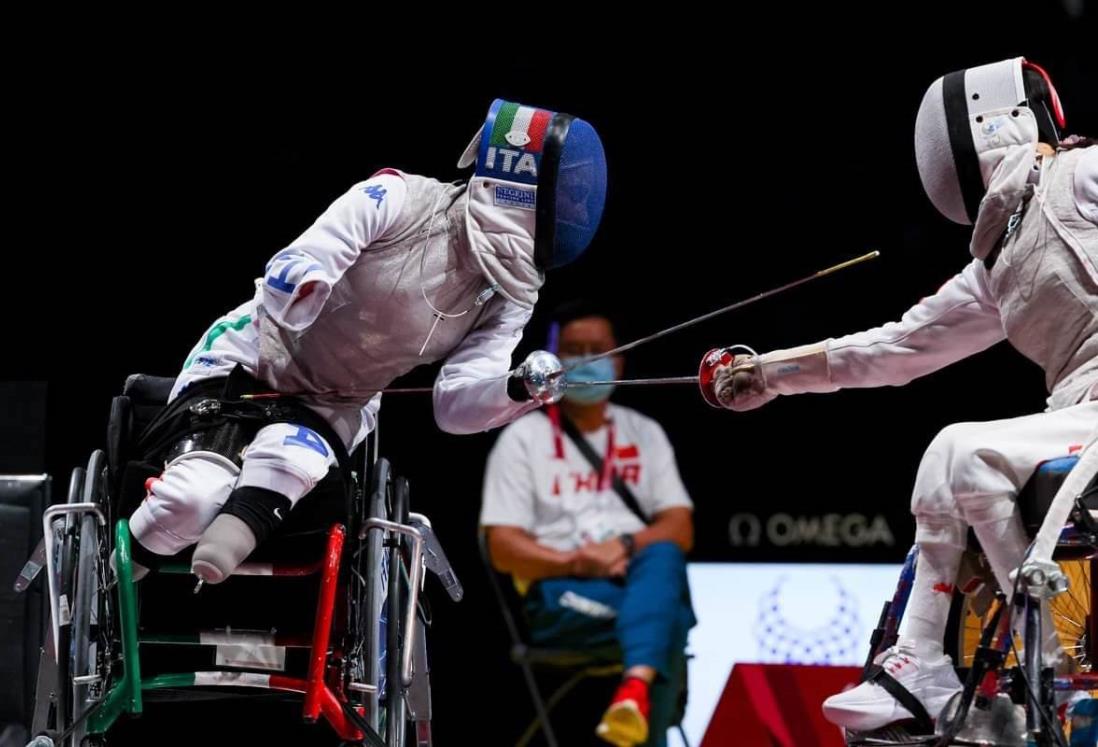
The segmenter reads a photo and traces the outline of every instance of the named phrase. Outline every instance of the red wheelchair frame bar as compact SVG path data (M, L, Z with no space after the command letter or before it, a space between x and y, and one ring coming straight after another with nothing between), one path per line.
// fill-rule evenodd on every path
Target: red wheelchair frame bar
M236 575L265 575L275 577L299 577L321 572L320 585L306 679L254 671L218 671L160 675L141 681L141 690L198 686L223 686L278 690L302 693L304 697L303 718L308 722L314 722L323 717L343 741L360 741L365 737L346 713L347 702L341 693L341 684L337 681L334 688L329 677L328 654L338 595L340 572L346 528L337 523L328 529L326 549L323 558L319 563L297 566L274 565L268 566L243 564ZM219 636L218 643L232 642L234 634L226 632ZM167 643L153 634L144 640ZM136 620L122 620L122 626L136 625ZM160 572L177 573L183 571L172 568Z
M326 680L327 656L336 601L342 552L346 531L342 525L335 525L329 531L318 601L303 712L304 719L314 722L321 713L343 739L354 740L362 739L362 735L350 722L343 710L337 696L328 685Z

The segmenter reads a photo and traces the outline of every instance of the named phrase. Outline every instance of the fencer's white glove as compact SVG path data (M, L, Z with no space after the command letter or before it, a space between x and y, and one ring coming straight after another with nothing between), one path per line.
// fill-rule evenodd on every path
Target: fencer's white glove
M718 366L714 372L713 389L715 397L723 407L737 411L748 411L762 406L776 397L776 393L767 391L765 374L759 357L748 355L735 355L728 364Z
M737 411L745 411L755 409L769 402L779 395L834 391L839 388L832 382L826 344L822 342L785 350L777 350L760 356L736 355L729 360L722 360L714 370L712 385L713 396L721 406Z

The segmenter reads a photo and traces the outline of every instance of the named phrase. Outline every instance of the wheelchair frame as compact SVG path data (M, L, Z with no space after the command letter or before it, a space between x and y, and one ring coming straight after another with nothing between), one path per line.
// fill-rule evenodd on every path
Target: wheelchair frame
M426 569L439 574L451 597L458 601L463 593L425 516L408 511L409 487L406 479L394 476L387 459L368 460L369 449L364 449L363 468L372 478L369 492L353 478L352 516L327 528L323 556L311 563L243 563L233 576L318 577L319 590L312 635L292 637L225 629L184 636L139 631L139 587L134 583L128 521L110 516L113 500L107 457L101 449L92 453L87 467L74 469L66 503L48 507L43 517L44 567L49 588L50 622L40 664L33 731L64 747L101 744L120 716L142 714L145 694L163 689L227 687L301 694L303 720L309 723L324 719L343 742L388 747L405 744L408 720L414 723L415 744L426 747L432 744L429 676L426 646L427 621L420 596ZM262 646L309 649L305 677L243 668L172 673L143 677L140 653L143 645ZM152 573L190 574L186 564L167 564ZM116 561L113 581L108 569L112 551Z

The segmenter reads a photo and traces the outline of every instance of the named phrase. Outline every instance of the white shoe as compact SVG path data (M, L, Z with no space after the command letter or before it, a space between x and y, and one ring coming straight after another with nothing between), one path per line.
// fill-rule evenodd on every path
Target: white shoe
M953 668L951 659L944 655L932 661L922 661L906 648L894 647L881 653L874 661L921 702L932 719L937 719L950 697L963 688ZM913 714L900 704L880 685L870 682L865 682L852 689L829 697L823 704L824 715L832 723L853 731L872 731L897 721L914 718Z

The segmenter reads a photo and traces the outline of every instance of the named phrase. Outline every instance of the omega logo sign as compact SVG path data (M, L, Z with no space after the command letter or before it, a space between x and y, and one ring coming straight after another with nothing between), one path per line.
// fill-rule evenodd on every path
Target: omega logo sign
M862 547L875 545L894 546L895 539L885 517L880 515L870 517L863 514L794 515L783 513L762 517L754 514L740 513L732 516L729 525L730 543L735 547L758 547L765 544L781 547L806 545L832 547Z

